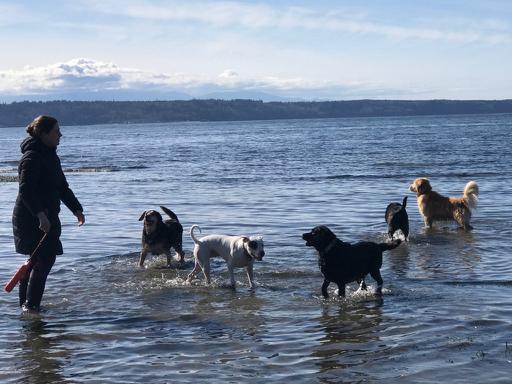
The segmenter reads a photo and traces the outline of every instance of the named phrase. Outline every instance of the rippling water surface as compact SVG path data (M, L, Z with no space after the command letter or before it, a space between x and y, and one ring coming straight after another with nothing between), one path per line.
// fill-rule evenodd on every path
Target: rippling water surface
M0 293L0 382L152 382L282 382L286 379L302 383L375 382L509 382L512 369L512 198L510 192L512 156L512 115L460 116L213 123L193 123L64 127L59 153L70 184L84 206L87 224L78 229L70 212L62 210L64 254L59 257L50 275L40 317L21 316L16 293ZM137 267L141 230L140 213L164 205L175 211L186 229L197 222L205 233L263 234L266 250L264 261L255 265L257 290L250 293L244 270L237 271L237 291L225 288L229 278L224 263L213 260L213 284L207 288L201 278L188 285L184 280L192 267L192 240L184 234L187 261L183 267L164 268L165 256L148 256L144 270ZM349 285L346 300L332 295L327 301L320 296L321 277L314 250L305 247L300 234L318 224L328 224L343 241L385 241L384 210L389 202L400 201L409 194L410 242L385 254L382 271L385 287L382 301ZM435 190L447 195L460 195L467 180L477 180L482 198L473 219L474 231L466 233L447 222L425 231L408 184L417 176L429 176ZM10 219L18 187L15 181L20 142L25 134L23 128L0 129L0 280L5 282L25 258L14 253Z

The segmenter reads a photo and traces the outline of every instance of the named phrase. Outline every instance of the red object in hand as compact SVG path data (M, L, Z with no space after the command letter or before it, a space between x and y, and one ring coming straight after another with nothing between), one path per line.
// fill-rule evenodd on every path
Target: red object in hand
M25 277L29 269L29 260L28 260L23 264L22 264L10 280L4 287L6 292L11 292L18 282Z
M6 292L11 292L18 282L25 277L30 268L33 261L34 261L34 257L48 234L45 233L34 251L27 261L26 261L21 265L13 276L9 281L4 287Z

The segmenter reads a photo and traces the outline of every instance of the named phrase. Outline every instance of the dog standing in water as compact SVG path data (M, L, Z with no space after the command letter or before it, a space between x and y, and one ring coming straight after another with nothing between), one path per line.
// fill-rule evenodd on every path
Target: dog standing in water
M196 228L200 230L199 225L193 225L190 229L190 235L195 244L194 250L195 266L193 270L187 277L187 281L190 281L202 270L208 284L210 284L210 258L220 256L226 261L230 277L231 286L235 289L236 283L234 276L234 268L240 268L245 266L251 290L255 287L254 283L253 268L254 260L261 261L265 254L263 240L261 237L232 236L212 234L199 239L195 237L194 232Z
M385 214L385 219L388 225L388 236L393 240L394 234L397 230L401 230L406 241L408 240L409 232L409 226L408 215L406 209L407 199L406 195L403 200L402 204L398 203L390 203L387 207Z
M472 214L472 210L475 209L478 201L479 191L478 184L474 181L470 181L466 184L462 197L445 197L432 190L429 180L425 178L418 178L410 185L410 190L416 193L418 206L420 212L423 217L426 227L431 228L434 221L455 220L464 230L470 230L474 228L470 225L470 221Z
M378 285L375 294L379 296L382 295L383 280L380 273L380 269L382 266L382 255L384 251L393 249L400 245L401 240L397 239L391 243L360 242L352 244L341 241L336 236L328 227L323 225L315 227L309 232L303 234L302 237L306 242L306 246L314 247L319 253L319 264L320 270L324 276L324 281L321 289L322 295L327 299L329 295L327 289L331 282L338 284L338 296L345 296L345 285L351 282L357 281L360 285L361 289L366 290L366 285L364 281L366 275L369 274L375 279Z
M171 263L171 247L173 247L179 257L180 263L184 262L184 253L182 247L182 238L183 228L179 221L177 216L168 208L161 206L161 208L171 219L163 221L162 215L157 211L153 210L144 211L138 221L144 220L144 226L142 234L142 248L139 261L139 266L142 267L148 253L157 254L166 254L168 267Z

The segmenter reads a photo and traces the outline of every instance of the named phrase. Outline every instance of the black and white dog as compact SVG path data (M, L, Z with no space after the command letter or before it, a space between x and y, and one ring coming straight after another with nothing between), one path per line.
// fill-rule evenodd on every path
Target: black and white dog
M171 265L171 247L174 248L179 258L180 262L184 262L184 253L182 247L182 240L183 228L179 221L177 216L168 208L161 206L160 208L171 218L163 221L162 215L157 211L153 210L144 211L138 221L144 220L144 226L142 234L142 248L139 261L139 266L143 266L146 257L148 253L157 254L166 254L167 258L167 266Z
M383 282L380 272L382 264L382 252L396 248L401 242L401 240L396 240L391 243L387 243L361 242L352 244L341 241L336 236L327 226L316 226L309 232L303 234L302 237L306 242L306 246L314 247L319 253L319 264L320 270L324 276L324 281L321 290L324 297L328 297L327 289L331 281L338 285L338 296L345 296L345 284L356 281L361 284L361 289L366 289L366 285L364 281L366 275L370 274L377 283L376 295L381 295Z
M234 277L234 268L240 268L245 266L251 290L255 287L254 283L253 268L254 260L262 260L265 254L264 249L264 245L262 237L231 236L214 234L203 237L199 239L195 237L194 232L196 228L200 230L199 225L193 225L190 229L190 235L195 244L194 250L195 266L192 272L188 275L187 280L190 281L202 270L208 284L210 284L210 258L218 256L222 257L226 262L230 276L231 286L234 288L236 284Z

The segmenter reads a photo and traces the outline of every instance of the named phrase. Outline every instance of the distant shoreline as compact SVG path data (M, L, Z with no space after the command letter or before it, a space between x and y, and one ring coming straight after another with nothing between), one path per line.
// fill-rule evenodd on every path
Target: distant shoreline
M512 99L500 100L362 100L299 102L269 102L242 99L238 100L196 99L198 100L154 101L55 101L35 102L31 101L7 103L0 104L0 127L26 126L36 115L45 114L55 116L62 125L87 125L110 124L183 122L190 121L243 121L266 120L372 117L413 116L474 114L501 114L512 113Z

